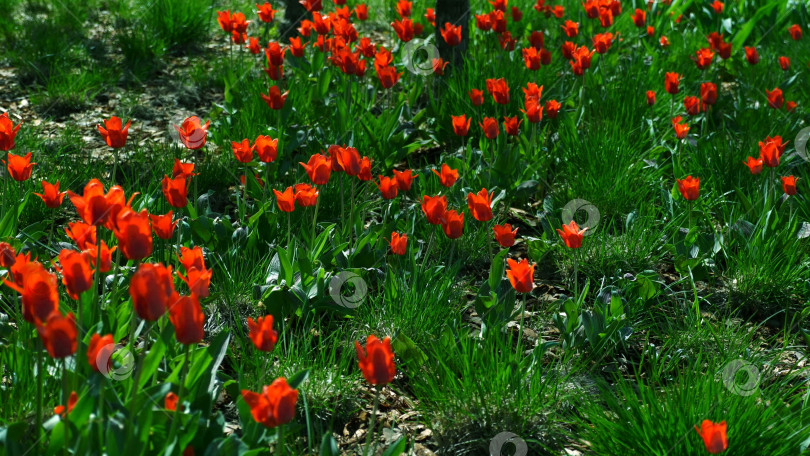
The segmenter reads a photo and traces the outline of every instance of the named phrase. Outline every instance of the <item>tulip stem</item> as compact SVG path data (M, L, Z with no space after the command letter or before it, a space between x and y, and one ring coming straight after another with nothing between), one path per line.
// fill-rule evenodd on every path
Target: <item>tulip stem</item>
M37 442L37 447L39 444L39 439L41 434L42 424L42 386L43 382L42 361L42 346L41 348L37 342L36 354L37 352L36 359L37 379L35 405L35 432L34 437Z
M690 232L692 228L692 211L693 201L689 200L688 203L688 210L689 220L689 224L688 226Z
M287 247L288 253L291 247L291 212L287 212L288 224Z
M350 231L349 236L350 244L349 242L350 248L350 257L351 255L351 247L353 247L354 243L355 226L354 225L354 205L355 193L356 181L352 178L350 205L350 215L349 219L350 223Z
M379 403L380 391L379 387L375 386L375 394L374 401L373 410L372 414L370 418L370 424L366 440L366 447L363 453L363 456L367 456L368 451L372 444L372 440L374 432L376 421L376 416L378 409ZM376 439L374 439L373 447L371 455L373 455L376 450Z
M173 442L183 410L183 402L185 391L185 383L188 373L191 344L185 344L185 355L182 368L183 372L180 381L177 405L176 407L174 419L173 419L168 441L169 443Z
M313 249L315 245L315 240L316 228L318 212L319 209L320 197L316 197L316 201L313 219L312 229L312 233L311 240Z
M578 285L578 249L572 249L574 250L573 255L574 253L574 282L575 296L575 300L579 300Z
M70 446L70 421L69 423L70 394L69 381L67 375L67 359L63 357L62 364L62 376L64 405L64 425L65 431L64 446L62 447L64 454L67 454L67 450Z
M277 428L277 454L281 455L283 456L285 451L284 450L284 426L280 424Z
M523 332L524 324L524 318L526 306L527 297L527 293L522 293L523 297L520 314L520 321L518 337L518 348L517 353L519 357L522 352L522 345L524 330Z

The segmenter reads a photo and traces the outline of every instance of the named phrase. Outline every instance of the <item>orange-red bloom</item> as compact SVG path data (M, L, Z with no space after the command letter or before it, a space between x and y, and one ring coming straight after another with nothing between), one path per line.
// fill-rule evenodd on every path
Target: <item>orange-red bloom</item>
M132 260L141 260L151 255L153 244L152 232L147 211L144 209L140 213L130 210L125 210L120 213L116 220L114 232L122 252L127 259Z
M173 392L168 392L164 399L164 409L171 411L176 411L179 400L179 397ZM185 450L183 455L185 456Z
M384 89L388 89L392 87L396 84L403 73L397 73L395 67L391 66L385 67L377 67L376 70L378 78L381 84Z
M463 137L468 135L469 129L470 124L472 119L470 118L468 119L465 114L458 116L451 116L454 133L459 136Z
M200 269L204 269L205 265L203 251L198 245L193 248L181 247L179 256L178 257L179 262L183 265L183 268L187 271L193 268Z
M701 105L701 101L699 98L692 96L686 96L684 99L684 107L688 115L692 116L696 115L700 112L702 107Z
M499 126L497 120L493 118L489 117L484 117L483 122L479 124L484 132L486 138L491 140L496 139L499 134Z
M716 14L721 14L724 9L724 3L718 0L715 0L711 5L712 9L714 10Z
M656 94L653 90L649 90L646 92L647 100L647 104L651 106L655 104L656 100Z
M572 220L568 225L563 224L562 230L558 229L556 230L563 240L568 248L580 248L582 244L583 236L587 228L580 230L576 222Z
M91 289L94 285L94 272L91 268L90 254L66 249L62 249L59 254L60 271L62 275L62 282L66 287L69 295L74 299L78 299L82 293Z
M549 100L545 105L545 110L549 117L553 119L556 118L561 107L561 104L555 100Z
M69 238L74 241L79 249L83 250L87 248L87 245L96 243L96 227L92 225L81 222L69 222L68 226L65 230Z
M613 34L608 32L609 33L597 34L593 37L594 50L598 53L602 54L606 53L609 49L611 47L614 36Z
M15 264L16 260L16 253L13 247L9 244L5 242L0 242L0 267L5 268L10 268Z
M245 139L241 142L232 142L232 150L235 157L239 162L244 163L250 163L253 158L253 153L254 147L250 145L249 139Z
M277 11L273 9L270 3L265 2L263 5L255 4L258 9L257 13L261 21L266 23L270 23L274 20L274 16Z
M778 59L779 64L783 71L788 71L790 68L790 60L788 57L784 56L780 56Z
M45 320L37 322L37 331L46 349L51 357L55 359L61 359L72 355L76 352L77 346L77 331L73 312L64 317L59 311L53 311Z
M355 341L355 346L360 368L366 380L371 384L377 386L381 386L389 383L394 380L395 372L394 356L389 336L381 342L375 335L369 335L367 339L365 351L358 341Z
M172 206L179 209L185 207L188 203L187 197L188 193L188 182L186 177L182 175L172 179L165 175L162 181L162 191L168 203Z
M442 164L441 168L441 172L433 169L433 173L439 176L441 184L447 188L452 187L457 180L459 175L458 170L451 169L447 164Z
M67 192L59 192L59 181L57 181L55 185L42 180L41 184L43 188L43 194L33 193L39 197L40 197L47 207L53 209L60 207Z
M467 200L470 211L475 219L481 222L485 222L491 220L493 216L491 208L493 192L488 194L487 189L483 188L476 194L472 193L468 193Z
M515 290L520 293L526 293L531 292L534 286L533 281L533 277L536 264L529 264L528 260L524 258L519 263L511 258L507 258L507 263L509 267L506 271L507 277Z
M791 175L792 176L785 176L781 177L784 193L787 195L795 195L797 192L796 188L796 184L797 178Z
M508 84L503 77L498 79L486 79L486 85L487 91L492 95L495 102L499 104L508 104L510 99L509 88Z
M166 267L160 264L153 264L145 263L140 265L138 269L133 275L130 282L129 292L136 312L140 318L149 321L155 321L165 313L175 292L172 276L171 266Z
M185 147L191 150L196 150L202 148L205 144L210 120L204 125L202 125L199 117L193 116L185 119L181 126L174 126L178 133L181 141Z
M63 417L69 414L73 410L75 406L78 401L78 396L76 392L72 391L68 398L67 408L63 405L59 405L53 408L54 415L58 415Z
M742 162L749 168L752 175L756 175L761 173L763 166L763 158L754 159L753 157L749 156L745 162Z
M769 106L774 109L780 109L784 104L784 98L782 90L777 87L772 91L765 90L767 97Z
M371 173L371 169L372 159L364 155L360 163L360 171L357 176L359 180L364 181L369 181L373 179L373 177Z
M100 372L109 372L112 366L112 361L111 357L115 349L115 342L112 334L102 335L95 333L92 336L87 349L87 361L93 371ZM101 361L105 362L103 366L98 366Z
M398 21L391 22L391 24L400 40L404 42L407 42L413 39L414 35L413 21L409 18L405 17Z
M687 136L690 126L686 123L681 123L682 117L677 115L672 121L673 127L675 131L677 139L683 139Z
M578 30L579 24L570 20L566 20L564 24L561 26L565 33L567 37L572 38L578 36Z
M22 182L28 180L31 176L33 167L37 163L31 163L31 159L32 153L30 152L24 156L19 156L9 152L8 155L8 160L7 167L9 174L14 180ZM7 163L4 159L2 163Z
M111 269L112 257L112 253L118 249L118 245L111 249L107 246L106 242L102 240L101 245L100 258L101 256L101 265L98 267L100 272L105 273ZM88 244L87 247L82 251L89 255L92 264L95 268L98 261L99 251L98 246L94 244Z
M202 268L192 267L186 269L187 275L185 276L177 272L178 277L187 285L192 295L201 298L209 297L209 291L212 272L203 266Z
M258 350L268 352L273 350L278 339L278 333L273 328L273 316L269 314L263 317L259 317L254 321L250 316L247 320L247 324L249 329L249 336L254 345Z
M3 113L0 117L0 150L5 151L9 151L15 147L15 137L20 127L20 123L15 127L8 116L8 113Z
M709 420L704 420L699 428L695 425L695 429L703 440L706 450L711 454L718 454L724 452L728 447L727 437L726 433L727 427L725 420L719 423L714 423Z
M798 24L793 24L788 30L790 35L792 39L797 41L801 39L803 34L803 32L801 28Z
M671 72L667 72L665 76L665 91L672 95L679 93L679 89L680 75L677 73Z
M55 275L49 272L39 262L29 262L27 256L18 255L11 271L14 276L14 282L7 280L2 282L22 295L23 318L30 323L34 323L38 320L45 321L50 314L58 310L59 295L57 287L57 280Z
M441 224L444 214L447 210L447 200L445 195L432 197L424 195L421 207L428 220L429 223L435 225Z
M405 255L407 246L407 242L408 238L405 234L400 235L400 234L396 232L392 232L391 237L389 244L393 253L397 255Z
M329 180L331 173L331 163L329 157L319 154L313 154L310 158L307 164L300 162L298 163L303 166L308 176L315 185L325 185Z
M697 67L702 70L708 68L711 64L713 60L714 56L714 52L709 48L703 48L696 51L696 56L692 58L695 62Z
M513 136L517 136L519 133L519 126L522 121L521 119L519 122L517 116L512 117L508 117L504 116L504 130L507 135Z
M635 26L640 28L645 26L646 24L646 12L642 10L637 8L634 12L633 19Z
M305 183L294 184L295 200L298 205L304 207L310 207L316 205L319 192L316 187L310 185Z
M398 184L395 177L388 177L380 175L378 176L380 181L378 185L377 181L373 183L380 189L383 199L391 200L397 196L398 188Z
M522 49L522 53L524 61L526 68L532 71L540 70L539 69L541 66L541 57L539 51L533 47L531 47Z
M759 56L757 51L756 48L746 46L745 48L745 52L746 58L748 62L750 65L754 65L758 63L759 61Z
M177 341L182 344L196 344L202 341L204 336L203 324L204 322L204 316L200 305L197 296L192 293L190 296L180 296L175 292L170 299L169 312L169 317L171 322L175 329L175 333Z
M452 47L459 45L461 41L462 37L462 26L458 25L454 25L449 22L446 22L443 29L439 30L442 36L447 44Z
M277 157L277 152L278 139L272 139L268 136L260 135L256 139L253 147L258 156L260 161L266 163L274 162Z
M532 98L526 101L526 109L520 109L525 115L526 113L527 118L530 123L537 123L542 120L543 112L543 107L538 100Z
M273 428L291 421L294 416L298 395L298 390L292 389L289 385L284 377L279 377L270 386L264 386L261 393L255 393L248 390L242 390L242 397L251 409L251 413L255 421L268 428Z
M121 148L125 146L127 140L128 130L131 124L131 120L130 119L122 129L122 120L115 116L113 116L109 119L104 121L104 127L97 125L98 130L108 146L114 148Z
M293 187L287 187L283 193L275 189L273 191L277 199L277 204L280 210L284 212L293 212L295 208L295 196L293 192Z
M398 189L401 191L409 191L412 185L413 181L419 175L412 175L412 170L408 169L404 171L393 170L394 176L397 182Z
M512 246L515 242L515 238L518 229L516 228L512 231L512 226L507 223L503 225L496 225L492 228L495 234L495 238L499 245L507 248Z
M484 100L483 91L478 89L471 89L468 94L469 97L473 106L479 106L483 104Z
M706 82L701 84L701 100L704 105L711 105L715 104L718 95L717 88L715 84L711 82Z
M444 232L449 239L456 239L462 236L463 232L464 218L464 214L453 210L446 211L442 220L442 227Z
M282 109L287 98L288 92L281 93L278 86L271 86L267 95L261 93L261 97L271 109L276 110Z
M149 217L151 222L152 228L157 236L161 239L167 240L172 238L175 228L179 222L179 220L173 222L173 212L170 210L166 215L154 215L150 214Z
M682 195L686 200L691 201L696 200L699 196L699 185L700 181L699 178L694 178L690 175L685 179L676 179L677 183L678 189Z

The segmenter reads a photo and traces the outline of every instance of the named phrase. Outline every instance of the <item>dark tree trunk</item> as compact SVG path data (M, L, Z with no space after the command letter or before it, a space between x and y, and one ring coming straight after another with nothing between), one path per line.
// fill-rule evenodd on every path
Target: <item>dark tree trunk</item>
M286 42L289 38L294 36L298 33L297 28L299 27L302 20L307 18L311 19L311 15L298 0L284 0L285 9L284 14L284 18L280 25L280 36L282 40Z
M436 41L439 51L441 57L455 67L460 68L463 63L463 56L466 52L469 40L470 14L470 7L469 0L436 0L435 13L435 17ZM462 25L462 36L461 43L454 47L448 46L441 35L441 30L447 22L456 25Z

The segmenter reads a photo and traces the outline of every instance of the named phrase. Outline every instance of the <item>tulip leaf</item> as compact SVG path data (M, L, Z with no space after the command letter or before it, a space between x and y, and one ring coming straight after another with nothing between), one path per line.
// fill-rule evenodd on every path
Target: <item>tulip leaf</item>
M405 437L403 436L390 446L381 456L398 456L402 454L406 449L407 441Z
M159 338L156 339L143 360L142 370L137 388L142 388L146 385L158 368L164 356L167 346L171 341L174 330L173 326L167 325L161 333Z
M505 258L509 251L509 249L503 249L494 256L490 268L490 273L488 282L490 290L496 290L504 275L504 268L505 270L504 262Z
M320 448L319 456L338 456L340 455L338 447L336 441L331 433L328 433L323 435Z
M392 348L401 358L407 362L412 363L417 367L422 366L428 359L427 355L416 345L414 341L407 336L403 332L398 332L392 342Z
M304 369L291 376L287 381L289 385L292 389L299 389L300 385L308 379L309 373L309 369Z
M758 22L768 15L769 15L772 10L782 2L779 0L772 0L771 2L759 8L755 14L746 20L744 24L737 33L732 40L732 49L740 49L743 45L750 34L752 33ZM777 27L779 24L772 24L773 27Z

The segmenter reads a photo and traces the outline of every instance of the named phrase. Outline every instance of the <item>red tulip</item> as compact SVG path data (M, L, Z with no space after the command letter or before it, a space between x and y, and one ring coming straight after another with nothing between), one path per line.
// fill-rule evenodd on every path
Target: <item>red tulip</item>
M211 121L207 121L205 125L201 125L199 117L193 116L184 120L181 126L175 126L175 128L178 132L182 143L190 150L196 150L201 148L205 145L207 134L207 130Z
M196 296L198 298L204 298L209 296L210 283L212 276L212 272L204 267L200 268L192 267L186 269L187 275L185 276L177 272L178 277L187 285L192 296Z
M39 262L28 262L28 256L18 255L11 271L14 276L14 282L7 280L2 282L22 295L23 318L30 323L47 320L49 315L58 310L59 297L56 276L46 270Z
M398 0L396 6L397 11L401 18L411 17L412 12L412 2L405 0Z
M93 288L94 284L94 272L91 268L90 255L85 253L66 249L62 249L59 254L60 272L62 276L62 281L66 288L71 298L78 299L81 294Z
M469 209L473 216L477 221L484 222L491 220L493 216L491 208L492 200L492 196L495 192L489 193L483 188L476 194L468 193L467 200Z
M97 125L98 130L109 147L116 148L121 148L125 146L129 128L131 124L131 119L122 129L122 120L116 116L113 116L109 119L104 121L105 126L103 127Z
M759 56L757 51L756 48L746 46L745 49L746 58L749 64L753 65L757 64L759 60Z
M20 127L20 123L15 128L7 113L3 113L0 117L0 150L5 151L9 151L15 147L15 138Z
M375 185L380 189L383 199L389 200L394 198L397 196L398 186L396 179L393 177L388 177L380 175L379 178L380 182L378 185L375 181Z
M471 89L468 94L470 99L473 106L479 106L483 104L484 100L483 91L478 89Z
M699 428L695 425L695 429L700 436L702 438L707 451L712 454L718 454L724 452L728 447L726 431L727 427L725 420L719 423L714 423L709 420L704 420Z
M96 244L96 227L92 225L81 222L69 222L68 226L65 230L69 238L74 241L79 249L82 250L86 249L88 244Z
M298 205L304 207L308 207L315 206L316 204L319 193L317 188L304 183L294 185L295 196L295 200Z
M372 159L364 155L360 163L360 171L357 176L359 180L364 181L369 181L373 179L373 177L371 173L371 169Z
M274 19L274 15L278 11L273 9L270 3L265 2L263 5L255 4L258 9L257 13L261 21L267 23L272 23Z
M604 33L602 34L596 34L593 38L593 42L595 51L600 54L604 54L608 51L611 46L614 35L611 33Z
M684 107L688 115L694 116L698 114L701 110L701 101L699 98L692 96L688 96L684 98Z
M778 60L779 64L783 71L788 71L790 68L790 60L788 57L784 56L780 56Z
M277 199L277 204L280 210L284 212L293 212L295 208L295 197L293 191L293 187L289 186L283 193L277 190L273 189L273 191Z
M37 322L37 331L46 349L51 357L55 359L61 359L72 355L76 352L77 344L77 331L73 312L64 317L59 311L54 311L43 321Z
M515 242L515 238L518 229L516 227L513 231L511 225L507 223L503 225L496 225L492 228L495 234L495 238L499 245L506 248L511 247Z
M696 51L696 56L692 58L695 62L698 68L702 70L708 68L711 64L714 57L714 52L709 48L703 48Z
M193 267L200 270L205 269L205 265L203 251L198 245L193 248L188 248L183 246L180 250L180 255L178 255L178 260L186 271L190 271Z
M179 400L179 397L173 392L168 392L164 399L164 409L171 411L176 411ZM184 451L183 456L185 456L186 451ZM192 448L191 446L187 448Z
M561 26L565 33L567 37L572 38L578 36L578 30L579 24L570 20L566 20L564 24Z
M543 106L541 106L537 100L533 99L526 100L526 109L520 109L525 115L526 113L527 118L530 123L537 123L542 120L543 110Z
M766 92L769 106L774 109L779 109L783 106L784 102L784 97L781 89L776 88L772 91L768 91L766 88Z
M9 174L14 180L22 182L30 179L33 167L36 163L31 163L31 159L32 153L30 152L24 156L19 156L9 152L8 154L8 160L7 167ZM2 163L7 163L4 159Z
M299 164L303 166L307 174L313 183L317 185L325 185L329 180L331 173L331 165L330 158L326 156L318 154L313 154L310 158L307 164L299 162Z
M715 84L711 82L706 82L701 84L701 100L704 105L711 105L715 104L718 95L717 92L717 88Z
M463 137L468 135L469 129L470 124L472 119L469 119L463 114L459 116L451 116L454 133L459 136Z
M763 158L754 159L753 157L749 156L746 162L742 162L747 166L748 166L752 175L756 175L761 173L763 165Z
M545 105L545 110L549 117L553 119L556 118L561 107L561 104L555 100L549 100Z
M287 98L288 92L281 93L278 86L271 86L267 95L261 93L261 97L272 110L278 110L282 109Z
M189 178L196 175L193 171L195 166L194 163L183 163L176 159L175 159L172 172L172 179L179 177L177 176L182 176L188 179Z
M232 142L232 150L235 157L239 162L244 163L250 163L253 158L253 154L254 146L251 146L248 139L244 139L241 143L239 142Z
M205 319L200 305L196 295L186 296L180 296L175 292L170 299L169 314L170 320L175 329L176 338L179 343L188 345L200 343L203 340L204 334L203 324Z
M273 428L291 421L295 413L295 408L298 396L298 390L292 389L287 382L285 378L281 377L275 380L271 385L264 387L261 393L255 393L248 390L242 390L242 398L247 403L251 410L251 414L255 421L268 428Z
M441 172L433 169L433 173L439 176L441 184L446 188L452 187L458 178L458 170L451 169L447 164L442 164L441 168Z
M486 85L487 91L492 95L495 102L499 104L508 104L510 99L508 83L502 78L497 79L486 79Z
M413 39L414 36L413 23L409 18L405 17L399 21L395 21L390 24L394 29L399 39L403 42L407 42Z
M680 75L677 73L672 72L668 72L665 76L665 91L672 95L679 93L679 89Z
M459 213L453 210L446 211L442 220L442 227L444 232L449 239L456 239L462 236L463 232L464 217L464 213Z
M784 193L789 196L796 195L797 191L796 188L796 184L797 178L793 175L785 177L781 177Z
M145 263L140 265L138 269L133 275L130 281L129 292L136 312L140 318L149 321L155 321L163 315L171 303L171 298L175 293L172 275L171 266L166 267L160 264L153 264Z
M448 22L446 22L443 29L439 30L441 34L448 46L454 47L460 44L462 37L462 26L458 25L454 25Z
M488 117L484 117L483 122L479 124L484 132L487 139L492 140L498 137L499 132L499 128L497 120L493 118Z
M720 14L723 12L724 6L723 2L719 1L720 0L715 0L711 5L716 14Z
M63 405L59 405L53 408L54 415L62 416L63 417L71 413L75 406L78 401L78 396L76 392L72 391L68 398L67 408Z
M482 15L475 15L476 25L477 28L482 31L487 31L491 30L492 26L491 16L487 14Z
M107 246L106 242L102 240L101 243L100 255L101 259L101 265L97 266L99 254L99 249L97 245L93 244L88 244L86 248L82 250L89 255L93 266L98 268L101 273L106 273L111 269L112 257L112 253L118 249L118 245L111 249Z
M412 185L414 177L415 179L419 175L412 175L412 170L408 169L402 172L395 170L392 171L397 182L398 189L401 191L409 191Z
M365 350L364 351L358 341L355 341L355 346L360 368L366 380L371 384L377 386L382 386L391 382L395 375L394 355L391 346L390 338L386 337L382 342L372 334L367 339Z
M144 208L140 213L130 210L123 211L117 218L114 233L119 243L122 252L127 259L137 261L145 258L151 255L153 246L152 230L149 221L149 217L147 212Z
M247 320L247 324L249 329L249 336L254 345L259 351L272 352L278 339L278 333L273 328L274 317L269 314L263 317L259 317L254 321L250 316Z
M115 342L112 334L108 334L103 336L99 334L93 334L87 349L87 361L92 370L98 372L102 372L102 366L99 366L99 361L104 360L103 372L106 373L110 371L112 367L112 355L115 349Z
M685 179L681 180L676 178L678 189L684 198L688 201L692 201L697 199L699 195L699 186L700 182L699 178L694 178L690 175Z
M801 27L797 24L793 24L788 30L790 35L792 39L797 41L801 39L802 37L802 31Z
M306 45L302 43L301 37L291 37L289 41L291 42L289 47L291 54L295 57L299 58L304 56L305 47Z
M653 90L649 90L646 92L647 100L647 104L651 106L655 104L656 100L656 94Z
M445 195L432 197L424 195L421 207L428 220L429 223L435 225L441 224L444 214L447 210L447 200Z
M168 240L173 237L173 233L179 221L179 220L173 222L173 212L170 210L166 215L149 215L152 227L152 228L157 236L161 239Z
M687 136L690 126L686 123L681 123L682 117L677 115L672 121L673 127L675 131L677 139L683 139Z
M172 179L165 175L162 181L162 191L168 203L173 207L180 209L184 208L188 203L187 197L188 193L188 182L186 177L182 175Z
M532 47L538 51L544 48L544 36L543 32L535 30L531 33L529 37L529 41Z
M407 246L408 236L403 234L401 235L396 232L392 232L391 239L389 242L392 252L397 255L405 255Z
M588 227L581 230L573 219L569 224L562 226L562 230L558 229L556 230L563 240L568 248L580 248L582 244L583 236Z
M519 133L519 126L522 121L518 121L517 116L513 117L504 117L504 130L507 135L513 136L517 136Z
M533 281L534 272L536 265L534 264L529 265L528 260L524 258L519 263L510 258L507 258L507 263L509 267L506 272L507 277L515 290L520 293L526 293L531 292L534 286Z
M33 193L39 197L40 197L47 207L53 209L60 207L67 192L59 192L59 181L57 181L55 185L42 180L41 184L43 188L43 194Z
M640 28L645 26L646 24L646 12L642 10L637 8L634 13L633 17L633 21L636 27Z
M13 247L9 244L5 242L0 242L0 268L10 268L15 264L16 260L16 253Z

